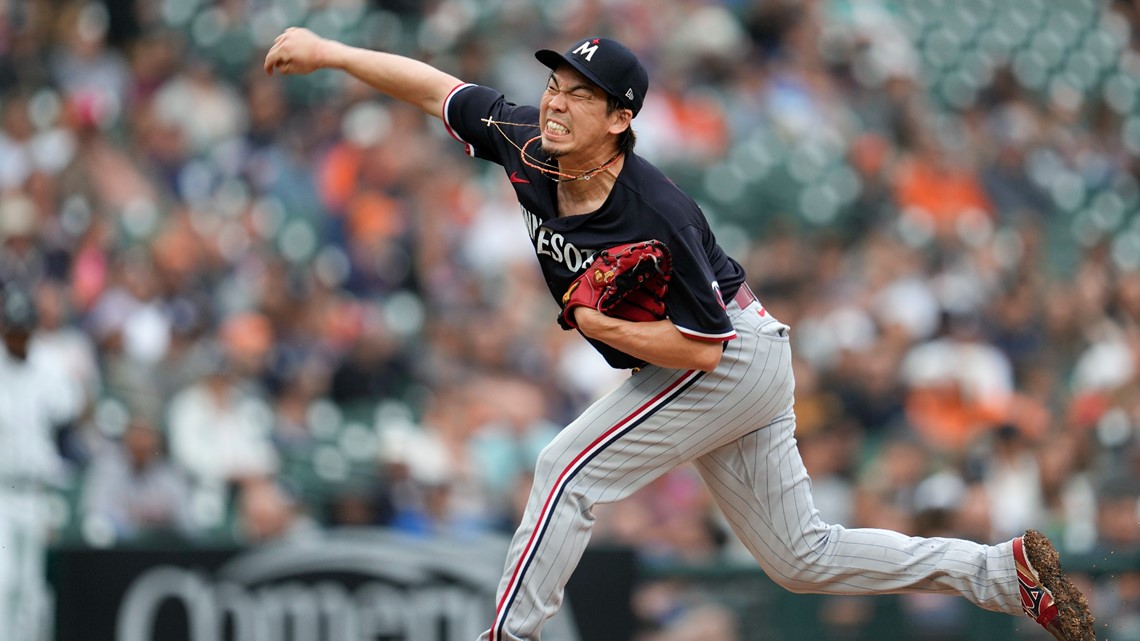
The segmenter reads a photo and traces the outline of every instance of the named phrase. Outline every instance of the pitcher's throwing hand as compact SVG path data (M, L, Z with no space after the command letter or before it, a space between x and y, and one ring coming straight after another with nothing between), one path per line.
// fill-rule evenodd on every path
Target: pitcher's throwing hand
M267 54L263 65L266 72L271 75L276 71L284 74L301 75L310 73L322 67L321 51L323 47L335 44L322 38L306 28L289 28L275 39L274 43Z

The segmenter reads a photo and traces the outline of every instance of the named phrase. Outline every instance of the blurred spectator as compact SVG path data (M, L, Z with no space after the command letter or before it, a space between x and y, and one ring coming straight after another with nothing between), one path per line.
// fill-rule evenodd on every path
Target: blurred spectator
M862 351L849 354L847 369L837 369L836 373L845 375L833 377L831 385L841 401L843 416L855 422L859 428L869 434L881 432L897 433L906 429L905 420L905 390L897 375L898 359L887 346L877 346Z
M393 481L383 469L374 478L364 482L344 484L331 492L331 497L323 504L324 513L321 519L321 525L332 527L368 527L389 526L397 519L393 493L388 487Z
M1025 221L1032 223L1048 214L1052 204L1043 190L1031 180L1026 164L1026 155L1037 137L1042 134L1036 111L1026 101L1009 101L995 109L987 116L986 133L992 136L995 143L993 162L985 165L980 177L988 198L1001 218L1018 222Z
M802 458L812 480L812 492L814 503L821 516L826 522L846 525L854 522L853 505L854 493L853 472L850 452L857 450L859 445L858 432L851 423L827 426L813 433L797 437Z
M1015 371L1025 375L1035 362L1039 361L1046 349L1043 302L1036 300L1037 285L1031 282L1032 275L1015 284L995 298L986 319L987 326L983 331L987 340L1005 354Z
M991 435L994 441L991 452L986 462L985 485L992 509L990 520L993 540L1001 540L1019 535L1027 529L1045 522L1041 478L1038 461L1027 440L1014 425L1005 424L998 427Z
M309 411L316 399L316 393L301 376L282 389L275 399L272 438L275 450L286 460L307 460L314 446L315 440L311 424Z
M1106 629L1112 630L1113 639L1132 641L1140 639L1140 572L1131 571L1119 574L1096 599L1098 619Z
M33 96L27 89L17 89L3 94L4 102L0 109L0 194L16 194L23 190L28 190L37 175L57 173L70 162L74 149L74 142L66 131L55 127L54 119L58 117L58 98L51 90L45 89ZM38 203L38 208L47 203ZM27 219L19 218L21 222Z
M145 249L137 249L120 257L113 269L111 285L104 290L87 316L87 323L104 357L108 392L125 400L129 406L153 416L161 415L161 407L167 397L167 390L162 388L159 373L172 341L172 322L162 299L153 262Z
M69 460L77 464L85 464L93 451L100 445L101 440L87 416L102 393L102 373L99 366L96 348L90 336L75 326L69 296L64 284L53 281L42 281L35 290L35 302L39 317L39 324L29 347L29 359L34 362L41 362L53 370L65 372L79 384L82 396L80 412L75 421L61 427L59 436L60 452Z
M1104 481L1099 488L1096 519L1098 538L1097 550L1101 552L1112 551L1119 553L1140 551L1140 483L1135 476L1115 476Z
M84 406L89 406L102 392L102 384L96 347L90 336L75 325L76 317L66 285L58 281L44 280L37 286L34 296L39 322L29 348L31 359L43 359L68 372L76 380L80 382L84 395Z
M85 530L96 536L109 535L109 542L120 544L173 537L189 540L197 531L190 512L191 484L184 472L169 460L160 431L146 420L136 417L131 420L119 441L100 450L89 464L83 481L82 514Z
M218 330L218 335L226 367L235 377L257 383L265 383L266 371L270 365L270 356L275 344L275 330L269 318L257 312L242 312L233 314L222 321Z
M928 444L942 451L960 452L972 441L1007 419L1013 388L1013 373L1008 360L1003 353L981 339L981 319L974 313L948 313L944 314L941 333L934 339L917 345L908 352L901 365L901 376L907 387L907 415L914 428Z
M493 410L488 402L461 386L443 388L432 398L420 425L387 426L383 428L381 449L392 486L394 514L393 527L419 535L447 534L461 536L470 536L490 529L496 516L494 499L482 477L489 471L481 467L473 452L472 434Z
M58 15L59 42L52 54L51 67L55 78L63 90L67 100L83 119L100 126L108 126L120 118L126 105L129 70L120 52L107 44L109 17L105 4L98 2L91 1L71 3Z
M679 581L660 580L646 583L635 594L632 606L641 628L634 641L736 641L741 638L733 612L710 596Z
M45 257L36 240L37 220L39 216L35 203L25 195L19 192L4 192L0 191L0 254L0 285L22 288L30 291L34 284L45 276L47 269ZM0 156L4 152L0 148ZM0 157L0 165L4 162Z
M224 517L229 497L243 482L266 478L276 473L278 458L272 440L271 411L262 398L250 390L249 381L238 377L227 354L216 349L201 352L203 372L200 379L179 391L170 400L166 418L172 460L188 472L196 488L196 518L215 523Z
M970 150L962 148L960 139L951 146L938 139L933 133L923 131L916 137L914 149L900 163L896 171L895 200L904 213L922 224L931 226L939 237L953 237L959 233L959 225L974 218L992 216L992 207L970 159L966 157Z
M237 496L236 537L239 542L254 545L263 544L282 539L301 538L316 533L317 525L304 510L303 506L280 485L271 478L260 477L246 479L241 485Z
M1090 449L1080 433L1072 431L1052 434L1050 447L1039 448L1037 452L1043 506L1047 514L1043 521L1050 530L1061 532L1065 548L1077 551L1088 551L1095 545L1097 534L1096 519L1097 509L1097 491L1089 468Z
M853 511L853 526L859 527L870 526L887 528L906 533L914 532L915 526L913 521L916 504L915 497L917 486L930 473L932 465L931 457L925 446L913 439L901 438L886 441L861 471Z
M379 399L401 397L410 386L413 378L411 364L403 346L388 327L379 313L364 312L358 337L348 348L345 357L332 374L329 389L329 398L341 405L349 406L365 403L374 403Z
M547 420L549 412L543 392L539 387L526 380L501 377L489 377L472 385L470 393L488 404L488 415L476 426L470 437L473 463L480 471L481 481L490 497L491 509L503 515L501 525L504 531L511 532L516 524L508 517L511 513L508 504L512 491L521 478L532 470L540 452L557 434L558 428Z
M155 93L153 106L156 118L160 123L175 127L194 154L205 154L215 146L241 133L247 125L247 114L241 98L233 88L218 77L211 61L198 53L192 52L184 62L183 71L163 84Z

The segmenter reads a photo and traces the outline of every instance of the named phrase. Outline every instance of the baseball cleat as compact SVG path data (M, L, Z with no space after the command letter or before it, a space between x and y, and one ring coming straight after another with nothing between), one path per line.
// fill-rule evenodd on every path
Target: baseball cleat
M1013 539L1013 550L1023 609L1027 615L1047 630L1059 641L1096 641L1093 625L1094 620L1085 597L1061 570L1058 552L1046 536L1040 532L1030 529L1023 536Z

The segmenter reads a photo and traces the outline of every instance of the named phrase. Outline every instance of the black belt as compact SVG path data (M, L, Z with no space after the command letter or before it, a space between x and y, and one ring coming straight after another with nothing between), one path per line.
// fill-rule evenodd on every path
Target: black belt
M732 300L738 305L740 309L744 309L754 302L758 302L758 299L751 290L747 283L742 282L734 295Z

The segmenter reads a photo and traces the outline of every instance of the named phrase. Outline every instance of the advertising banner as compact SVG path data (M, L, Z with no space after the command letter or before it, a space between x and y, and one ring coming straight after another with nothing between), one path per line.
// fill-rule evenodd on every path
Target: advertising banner
M249 549L188 549L54 550L51 561L51 578L56 601L55 640L64 641L474 641L492 619L496 589L508 541L497 538L458 541L416 538L379 530L341 530ZM610 552L601 560L588 553L573 584L589 586L590 614L575 612L575 586L568 587L568 597L559 615L544 628L545 641L582 641L577 619L607 621L608 631L589 640L622 639L630 626L629 595L632 579L632 554ZM597 599L598 584L608 600Z

